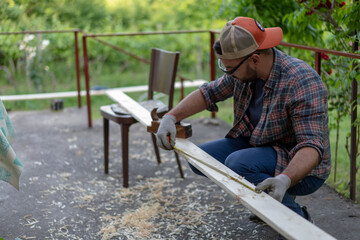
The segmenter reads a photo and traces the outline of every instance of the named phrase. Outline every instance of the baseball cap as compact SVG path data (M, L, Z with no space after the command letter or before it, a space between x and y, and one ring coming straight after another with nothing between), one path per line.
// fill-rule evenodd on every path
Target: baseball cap
M282 29L279 27L267 28L263 28L255 19L246 17L238 17L233 20L226 23L220 34L219 40L222 51L222 55L215 53L219 58L226 59L232 59L241 58L248 55L257 50L271 48L279 45L282 39L283 35Z

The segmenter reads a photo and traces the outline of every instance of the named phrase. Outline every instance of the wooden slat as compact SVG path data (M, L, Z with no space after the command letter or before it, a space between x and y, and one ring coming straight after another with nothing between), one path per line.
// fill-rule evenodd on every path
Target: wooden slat
M29 94L7 95L1 95L0 97L2 101L7 101L30 100L51 99L60 98L77 97L78 95L77 91L69 91L67 92L42 93L34 94ZM147 85L141 85L139 86L135 86L118 88L101 90L91 90L90 93L91 96L101 95L105 95L107 91L115 90L119 90L123 92L138 92L147 91L148 87ZM188 81L184 81L184 87L196 87L201 85L207 81L203 80L199 79L200 80ZM182 86L180 82L176 82L174 87L178 89ZM86 95L86 91L82 90L84 91L80 91L80 96L84 96Z
M242 179L239 175L234 172L203 151L187 139L182 139L177 137L175 147L181 151L177 152L182 155L192 164L210 179L237 199L246 207L264 221L270 226L288 239L305 240L313 239L320 240L331 240L336 239L297 214L288 208L265 193L257 193L251 190L240 183L196 160L200 159L211 165L217 169L237 179ZM131 115L144 125L148 127L151 123L151 117L149 112L128 96L120 91L109 91L107 94L124 108L131 113ZM244 183L254 187L251 183L243 179Z
M152 119L151 116L150 112L148 111L138 103L120 90L110 90L106 92L106 93L110 98L119 103L119 105L132 115L133 117L145 126L151 126Z
M236 198L247 208L274 229L288 239L299 239L308 240L310 239L325 240L335 239L330 235L297 214L267 194L263 192L261 194L256 193L230 178L223 175L209 167L188 156L188 154L205 161L209 164L226 173L236 178L240 178L240 176L203 151L187 139L183 139L177 138L176 141L175 147L178 148L187 153L187 155L182 155L193 165L219 186ZM255 187L254 185L245 180L242 180L247 184Z

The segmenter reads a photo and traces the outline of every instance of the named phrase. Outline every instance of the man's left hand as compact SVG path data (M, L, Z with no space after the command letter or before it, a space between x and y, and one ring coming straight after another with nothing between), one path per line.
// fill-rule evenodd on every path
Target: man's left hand
M291 182L291 180L288 176L284 174L280 174L279 176L267 178L256 186L256 190L258 191L262 190L263 191L267 189L268 190L268 194L280 202L282 202L282 200L287 190L290 186Z

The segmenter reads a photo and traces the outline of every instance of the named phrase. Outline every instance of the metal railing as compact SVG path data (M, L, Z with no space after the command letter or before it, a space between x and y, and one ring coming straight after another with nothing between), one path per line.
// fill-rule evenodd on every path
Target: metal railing
M92 127L91 112L91 103L89 91L90 81L87 51L87 38L92 38L109 46L109 43L96 38L101 37L125 37L143 35L175 34L202 33L210 33L210 80L212 81L216 79L216 74L215 53L212 47L215 41L215 36L220 31L202 30L197 31L172 31L146 32L124 33L115 33L93 34L83 34L83 41L84 63L84 68L86 91L88 115L88 126ZM357 93L358 85L356 79L352 79L352 86L351 109L351 136L350 157L351 161L350 178L350 198L354 201L356 198L356 158L357 152L356 135L357 127L353 124L357 118ZM360 54L349 53L341 51L332 50L301 45L282 42L280 45L287 47L305 50L314 52L315 56L315 69L321 77L321 53L325 53L340 56L351 58L360 59ZM142 59L137 56L131 56L143 62L147 62L147 60ZM127 51L123 49L116 49L120 51ZM352 46L357 48L357 43ZM213 112L212 117L217 116ZM125 52L129 55L132 53ZM111 47L115 47L110 44Z
M220 31L204 30L184 31L170 31L148 32L120 33L88 34L83 34L82 39L83 48L84 70L88 120L88 127L92 127L90 89L90 80L88 59L87 38L91 38L115 49L131 56L142 62L148 63L148 60L144 59L103 40L99 39L101 37L128 37L142 35L154 35L177 34L208 33L210 33L210 42L209 46L210 58L210 80L212 81L216 79L216 74L215 53L212 47L215 41L215 37ZM356 197L356 174L357 170L356 166L357 144L357 126L354 124L357 118L357 105L358 85L356 79L352 79L351 114L351 136L350 157L351 161L350 168L350 198L355 201ZM60 30L38 31L5 32L0 32L0 35L29 34L41 34L64 33L74 32L74 37L75 67L76 73L77 89L78 107L81 108L81 97L79 53L78 44L78 33L83 31L77 29L71 30ZM360 55L341 51L332 50L301 45L282 42L280 45L286 47L299 49L314 52L315 56L315 60L314 65L317 72L321 77L321 53L324 53L356 59L360 59ZM358 42L354 42L353 49L358 49ZM215 117L215 113L212 113L212 117ZM353 69L356 67L354 64Z
M352 84L351 103L350 101L351 109L351 130L350 158L350 199L356 201L356 175L357 169L356 165L357 145L356 138L357 140L357 128L354 124L357 118L357 102L358 88L358 84L356 79L352 79ZM349 53L338 51L319 48L305 46L301 45L285 43L281 43L282 46L290 47L300 49L311 51L315 53L315 69L321 77L321 53L325 53L340 56L351 58L360 59L360 54ZM356 40L353 46L353 50L358 48L358 43ZM352 65L352 69L356 69L356 65Z
M0 32L0 35L18 35L39 34L45 34L66 33L74 33L74 45L75 63L76 79L77 93L78 103L78 107L81 108L81 98L80 91L81 93L80 76L80 67L79 56L78 37L78 33L83 31L79 29L71 29L69 30L54 30L34 31L27 31L7 32Z
M133 54L110 43L103 40L99 39L99 37L128 37L142 35L142 36L151 35L158 35L179 34L183 34L206 33L210 32L207 30L193 30L195 31L187 30L182 31L173 31L145 32L123 33L114 33L92 34L84 34L82 38L83 46L84 68L85 81L86 93L87 108L88 118L88 128L92 127L91 105L90 86L90 77L89 70L88 55L87 38L91 38L108 46L109 46L118 51L120 51L140 61L145 63L149 63L149 61ZM182 80L186 79L182 76L178 74L177 75ZM184 94L182 87L182 95Z

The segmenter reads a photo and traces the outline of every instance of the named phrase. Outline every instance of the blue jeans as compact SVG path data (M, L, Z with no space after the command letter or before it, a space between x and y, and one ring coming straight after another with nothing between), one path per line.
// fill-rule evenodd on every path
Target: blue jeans
M277 160L277 155L275 150L271 146L261 147L254 147L249 144L249 137L239 137L235 139L229 138L220 139L203 144L198 146L203 150L220 162L240 175L250 182L256 185L269 177L274 177ZM304 217L304 214L299 204L297 204L292 196L301 196L311 194L321 187L325 180L323 180L313 176L307 176L301 181L289 189L283 198L282 203L300 215ZM203 175L200 171L190 164L191 169L197 174Z

